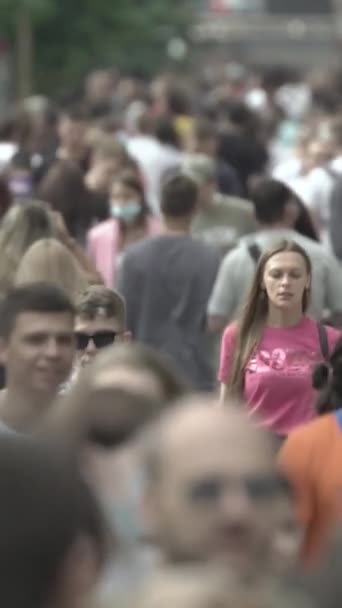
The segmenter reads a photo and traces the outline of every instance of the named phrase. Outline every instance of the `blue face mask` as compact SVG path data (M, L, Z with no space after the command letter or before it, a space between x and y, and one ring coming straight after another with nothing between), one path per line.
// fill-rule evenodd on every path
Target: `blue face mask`
M141 204L136 201L132 201L122 204L112 204L111 209L111 215L115 218L121 220L125 223L129 224L134 222L137 218L141 212Z

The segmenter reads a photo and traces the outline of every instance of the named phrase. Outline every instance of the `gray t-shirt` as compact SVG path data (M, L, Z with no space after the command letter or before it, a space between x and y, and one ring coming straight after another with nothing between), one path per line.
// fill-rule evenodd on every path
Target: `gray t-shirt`
M208 314L212 316L223 316L228 323L235 319L253 279L256 265L248 249L249 245L255 242L262 252L284 239L295 241L306 250L311 260L312 266L312 282L311 303L309 311L314 318L321 319L326 310L332 313L342 312L342 269L335 257L328 253L324 246L299 234L293 230L285 229L276 230L266 230L242 239L238 247L226 255L221 265L209 303Z
M219 265L219 254L215 249L187 235L169 235L164 234L138 243L128 248L124 254L118 278L117 287L126 300L128 329L132 331L134 339L147 344L169 355L177 367L197 389L209 389L213 387L215 375L209 338L206 331L206 310Z

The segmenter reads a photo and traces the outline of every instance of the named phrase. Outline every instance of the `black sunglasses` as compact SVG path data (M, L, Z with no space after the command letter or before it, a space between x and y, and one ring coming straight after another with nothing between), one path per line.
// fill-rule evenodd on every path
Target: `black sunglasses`
M96 347L100 349L108 346L114 343L117 336L120 332L109 331L98 331L93 334L89 334L82 332L75 332L76 342L76 346L77 350L85 350L88 346L90 340L94 340L93 341Z

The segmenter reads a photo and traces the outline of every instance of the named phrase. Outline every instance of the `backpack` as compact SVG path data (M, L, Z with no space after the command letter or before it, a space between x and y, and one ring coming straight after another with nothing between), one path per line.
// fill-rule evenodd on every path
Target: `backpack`
M327 332L325 325L319 321L317 321L317 328L319 339L320 348L323 359L323 361L328 362L330 354L329 351L329 344ZM262 253L260 247L255 243L253 243L248 246L248 251L253 261L257 264ZM341 205L342 207L342 200Z
M262 251L261 250L259 246L254 242L255 243L251 243L248 247L248 251L253 261L257 264L261 256Z

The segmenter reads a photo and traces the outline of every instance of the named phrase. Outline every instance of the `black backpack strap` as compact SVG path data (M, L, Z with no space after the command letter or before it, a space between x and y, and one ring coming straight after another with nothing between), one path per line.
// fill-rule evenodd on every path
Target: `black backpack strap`
M329 345L327 332L326 328L321 322L317 322L317 326L319 338L321 353L324 361L327 362L329 361Z
M248 251L253 261L257 264L261 255L261 250L257 244L256 243L252 243L252 244L248 246Z

